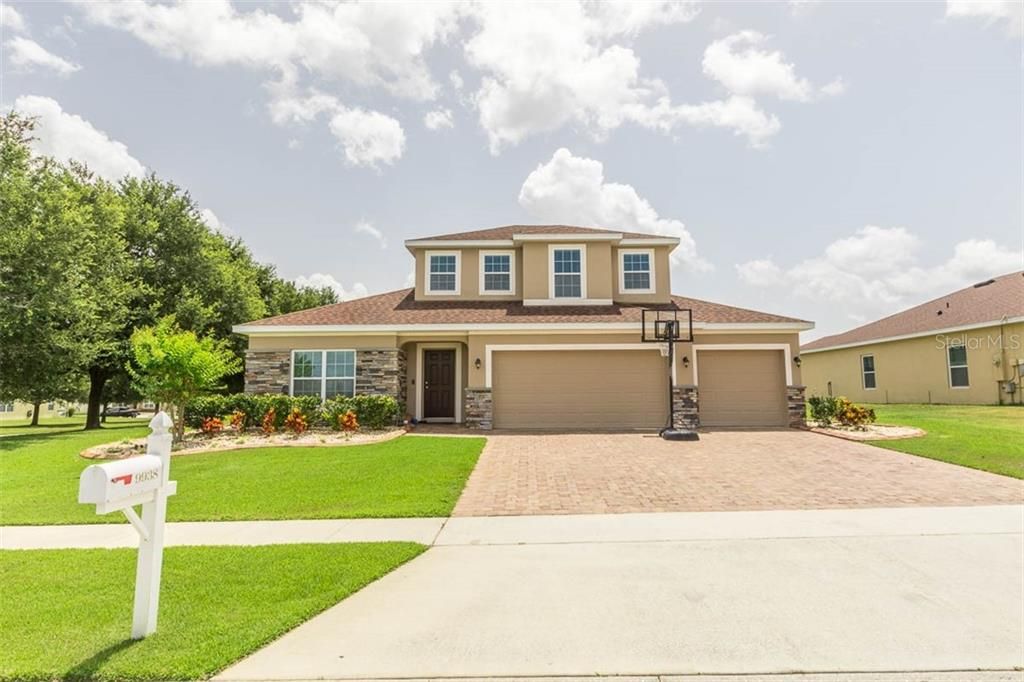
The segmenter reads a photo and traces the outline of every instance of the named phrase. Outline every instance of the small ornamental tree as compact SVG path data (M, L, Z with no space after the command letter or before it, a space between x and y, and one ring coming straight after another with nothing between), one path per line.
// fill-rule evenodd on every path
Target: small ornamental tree
M207 337L200 338L190 331L182 331L175 323L173 317L164 317L156 326L137 329L131 336L131 351L133 362L126 367L137 389L147 398L170 406L175 425L173 438L180 443L184 434L184 408L189 401L203 394L219 388L224 377L240 371L241 363L227 342Z

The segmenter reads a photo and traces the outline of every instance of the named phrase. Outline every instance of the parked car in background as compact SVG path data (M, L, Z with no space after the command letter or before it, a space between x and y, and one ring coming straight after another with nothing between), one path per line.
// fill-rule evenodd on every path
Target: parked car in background
M104 416L109 417L137 417L139 414L139 410L125 406L108 406L104 412Z

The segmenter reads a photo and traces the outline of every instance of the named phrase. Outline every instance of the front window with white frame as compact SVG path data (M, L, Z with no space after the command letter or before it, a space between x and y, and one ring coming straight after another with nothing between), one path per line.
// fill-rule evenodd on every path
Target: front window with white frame
M947 348L947 353L949 380L951 388L969 388L969 375L967 361L967 349L965 345L949 345Z
M584 255L582 247L552 247L551 252L552 282L552 298L584 298L584 268L583 261Z
M427 259L426 290L428 294L459 294L460 258L459 252L429 252L425 255Z
M485 294L513 294L515 289L514 272L514 251L480 251L480 293Z
M864 389L869 390L876 388L876 378L875 361L873 355L863 355L861 358L862 384Z
M0 402L0 413L12 413L14 410L14 404L10 402Z
M653 251L648 249L641 250L620 250L619 271L619 288L622 293L654 293L654 264Z
M338 396L353 397L355 386L355 350L304 350L292 352L292 387L291 394L295 396L312 395L325 400Z

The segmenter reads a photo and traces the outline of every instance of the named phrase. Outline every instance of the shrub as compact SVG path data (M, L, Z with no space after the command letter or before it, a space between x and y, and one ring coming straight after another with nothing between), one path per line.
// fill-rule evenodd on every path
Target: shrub
M356 414L351 410L349 410L338 417L338 428L346 432L351 432L359 429L360 425Z
M395 425L400 415L400 405L394 397L387 395L356 395L350 399L350 409L355 412L361 425L371 429L379 429Z
M831 396L812 396L807 400L810 410L811 417L820 427L828 427L836 416L838 408L838 399Z
M185 425L194 428L201 428L206 419L215 418L221 418L230 411L226 406L226 396L218 395L205 395L196 397L189 401L185 408L184 413Z
M272 407L263 415L261 422L261 429L264 434L268 435L274 433L276 430L276 410Z
M298 436L305 432L308 428L308 422L300 407L293 407L287 416L284 422L284 428L289 431Z
M248 417L245 412L235 409L232 413L230 419L230 425L233 430L240 433L245 431L247 426L246 422Z
M341 430L341 419L347 412L352 411L351 398L340 396L328 400L324 403L321 409L322 420L330 427L337 430Z
M223 429L223 423L222 419L215 417L208 417L203 420L201 427L202 432L207 435L214 435L221 432Z
M867 424L875 422L876 417L873 409L863 407L855 404L845 398L840 397L837 402L836 419L844 426L862 428Z
M71 417L75 415L76 409L73 405L68 405L66 409L66 417Z

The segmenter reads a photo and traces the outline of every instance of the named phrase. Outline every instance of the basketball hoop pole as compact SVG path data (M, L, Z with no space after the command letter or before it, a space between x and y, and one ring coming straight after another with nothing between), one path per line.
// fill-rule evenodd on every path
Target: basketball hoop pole
M686 309L665 310L661 309L644 309L641 314L641 340L645 342L664 342L668 344L666 355L668 362L668 424L659 431L659 436L666 440L699 440L698 434L692 430L675 428L675 403L674 399L675 377L675 344L680 341L692 343L693 333L692 310ZM686 313L688 327L686 339L682 339L682 329L677 315L680 310Z
M675 340L678 336L678 330L676 329L677 321L671 320L666 323L666 333L668 349L668 384L669 418L667 426L658 433L663 436L666 431L674 429L675 423L674 382L674 352Z

